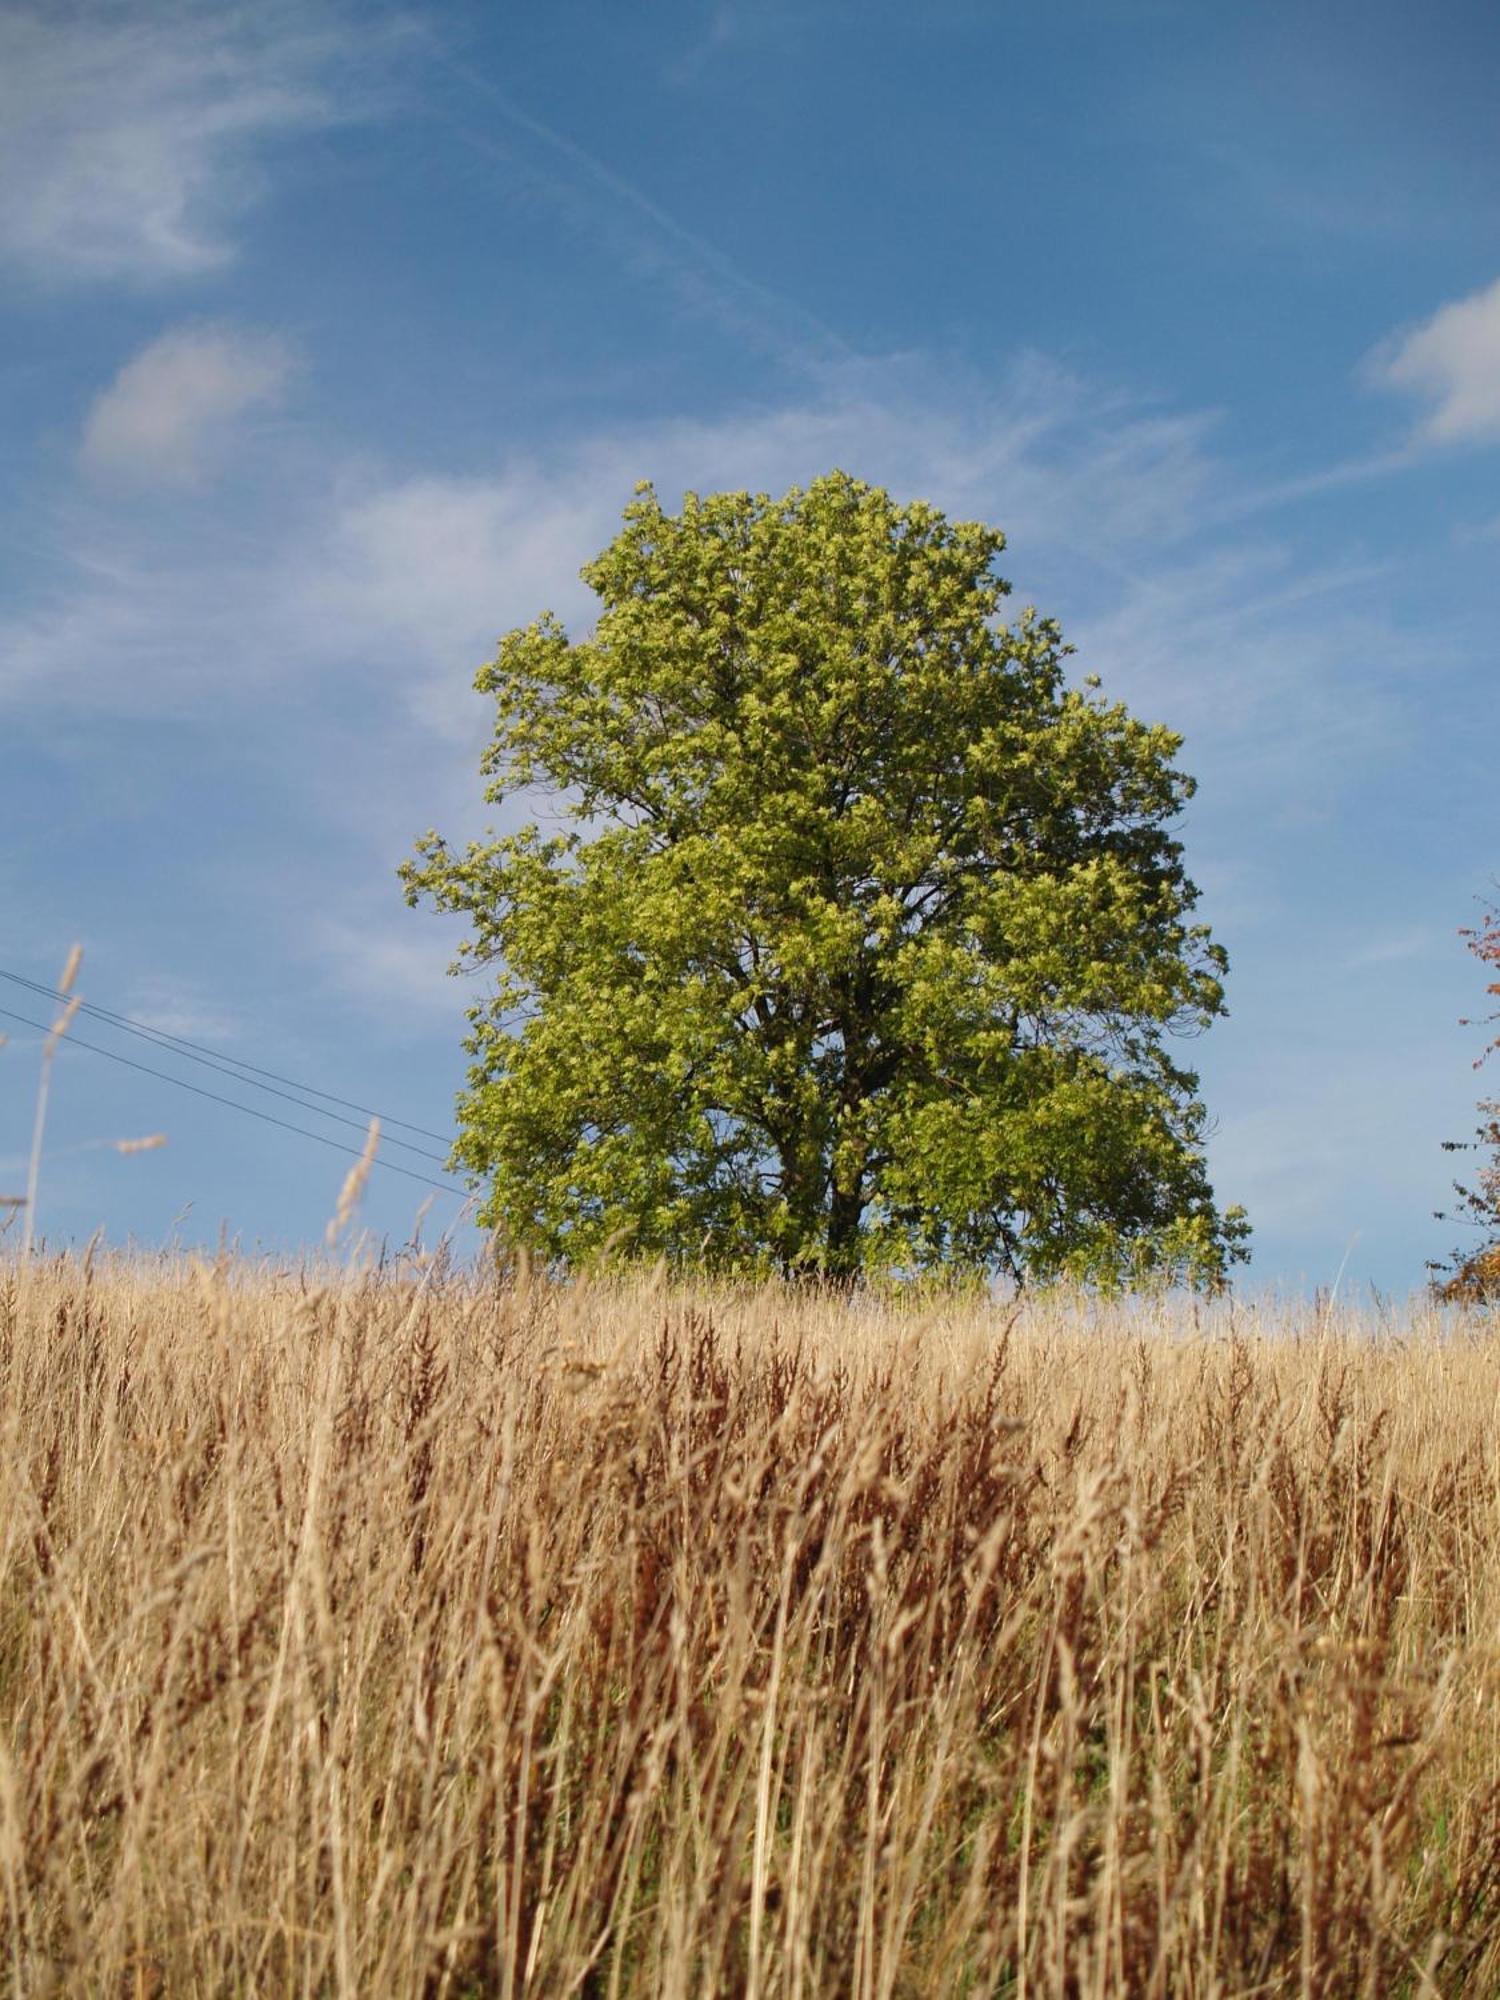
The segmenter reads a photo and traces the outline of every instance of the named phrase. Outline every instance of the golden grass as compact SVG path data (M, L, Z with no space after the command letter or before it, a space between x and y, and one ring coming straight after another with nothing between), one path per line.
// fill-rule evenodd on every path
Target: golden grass
M1500 1340L1476 1321L1379 1330L1325 1314L1033 1306L1012 1325L994 1308L849 1304L776 1290L706 1294L411 1274L339 1278L71 1262L0 1268L0 1962L11 1994L1214 1995L1500 1993Z

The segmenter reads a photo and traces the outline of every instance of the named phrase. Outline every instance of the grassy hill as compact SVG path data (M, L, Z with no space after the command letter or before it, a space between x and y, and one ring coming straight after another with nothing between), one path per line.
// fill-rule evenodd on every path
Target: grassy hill
M255 1268L64 1262L0 1269L0 1958L16 1994L1117 1995L1495 1993L1500 1981L1500 1327L1418 1315L1395 1327L1300 1307L904 1304L763 1290L709 1292L421 1273L308 1277Z

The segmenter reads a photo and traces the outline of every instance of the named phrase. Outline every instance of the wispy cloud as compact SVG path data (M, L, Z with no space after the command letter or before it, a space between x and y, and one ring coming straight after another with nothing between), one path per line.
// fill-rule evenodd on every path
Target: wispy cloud
M595 612L577 569L612 537L635 480L649 475L672 506L685 487L782 491L840 464L903 495L1010 527L1016 598L1058 612L1111 693L1193 729L1189 767L1203 775L1214 757L1277 811L1292 745L1310 763L1329 734L1377 711L1343 698L1343 649L1391 655L1389 645L1330 637L1344 584L1334 570L1315 576L1263 550L1188 559L1191 525L1229 477L1208 452L1211 419L1145 408L1031 356L999 384L982 384L904 359L827 368L803 397L703 420L621 426L503 461L489 477L394 476L373 463L272 433L264 483L225 482L212 498L163 487L143 506L99 486L58 513L49 590L0 619L0 701L12 728L115 768L119 719L151 724L171 768L191 773L198 730L278 797L237 893L285 908L286 936L316 936L318 956L417 997L451 949L379 959L402 922L391 873L422 827L435 823L457 838L481 831L487 817L473 774L491 719L471 680L504 631L550 607L581 633ZM344 908L358 882L372 885L351 935L318 928L321 907ZM1319 796L1333 796L1352 749L1319 769Z
M470 997L457 991L448 973L462 934L453 923L414 923L392 895L357 922L344 917L317 924L302 943L319 968L325 983L394 1030L416 1009L429 1020L434 1014L452 1021Z
M1115 592L1152 543L1169 544L1188 530L1201 497L1219 476L1204 451L1207 420L1138 409L1032 357L997 390L950 383L908 361L850 363L820 371L816 394L767 410L731 411L718 419L618 427L542 456L518 457L487 478L420 477L382 482L366 477L335 501L324 535L306 542L294 621L370 658L400 658L397 699L428 728L455 742L473 737L476 707L468 682L502 631L548 607L574 626L592 616L593 600L578 578L578 566L613 537L635 480L652 477L670 505L685 488L781 490L840 465L904 494L925 494L951 511L1017 524L1022 598L1032 589L1037 559L1084 561L1101 587Z
M244 681L247 633L259 625L264 646L266 633L264 547L256 563L235 552L231 538L174 519L170 536L151 533L154 520L140 522L69 508L59 523L50 588L0 616L0 708L43 716L55 740L72 717L107 725L125 715L142 719L209 711Z
M1335 654L1371 642L1346 624L1369 571L1331 561L1311 567L1264 538L1203 544L1193 533L1235 484L1209 451L1212 417L1144 408L1031 356L994 387L901 359L825 366L804 397L706 420L615 427L542 454L514 457L489 477L382 477L378 468L333 458L291 515L203 525L186 506L139 524L126 508L77 510L64 530L80 586L13 615L3 632L1 702L46 705L50 714L128 699L130 711L221 714L226 701L258 704L278 681L356 680L390 714L451 745L472 741L478 722L469 680L503 631L549 607L574 625L592 614L577 566L610 540L635 480L651 476L670 504L687 486L779 491L839 465L892 489L1009 527L1018 597L1061 610L1120 692L1171 716L1188 709L1217 738L1261 741L1279 760L1292 714L1308 725L1301 741L1377 725L1379 702L1350 706L1329 682ZM1055 585L1066 577L1073 606L1059 604ZM156 397L121 397L153 412Z
M1426 638L1406 639L1366 599L1379 570L1366 564L1309 563L1276 541L1260 538L1145 565L1107 609L1071 628L1082 657L1105 674L1107 685L1141 711L1167 719L1189 737L1193 768L1205 753L1214 760L1216 793L1274 824L1326 817L1349 779L1378 765L1400 745L1409 700L1404 678L1418 662L1437 664Z
M234 252L233 226L261 190L256 160L268 141L348 117L353 94L347 78L337 95L325 87L324 75L335 58L347 65L360 42L321 1L223 5L210 0L166 0L141 8L36 0L35 4L0 4L0 257L48 282L149 281L189 276L226 262Z
M433 58L497 112L512 144L498 143L487 129L455 121L452 134L471 150L495 162L518 183L529 178L573 229L602 241L616 261L635 275L668 284L684 309L718 322L755 349L801 365L851 356L852 348L837 331L772 286L749 275L715 245L694 232L619 171L525 107L473 66L437 51Z
M709 8L707 21L696 32L687 34L668 67L666 74L669 82L682 86L694 80L715 57L734 43L743 31L744 13L728 0L718 0Z
M278 403L293 363L288 344L277 336L219 324L175 328L157 337L130 360L94 402L84 427L81 455L89 470L150 482L192 484L226 448L236 419L253 409Z
M604 539L630 484L607 467L608 450L590 455L593 481L585 488L575 471L520 461L489 480L426 476L382 484L336 503L314 560L290 583L305 623L344 644L402 659L401 706L437 733L462 737L470 732L474 704L468 683L505 628L540 611L537 594L564 614L583 610L588 595L575 577L579 563Z
M124 1002L131 1019L162 1034L201 1043L213 1044L234 1042L240 1027L219 1004L201 998L195 988L181 979L155 973L135 984Z
M1372 378L1379 384L1412 394L1427 406L1418 434L1429 443L1500 442L1500 281L1442 307L1425 322L1381 345L1367 365Z
M1377 482L1414 467L1422 456L1421 445L1410 442L1391 448L1364 453L1306 472L1264 484L1241 487L1217 501L1204 524L1226 529L1259 515L1271 514L1300 501L1346 488Z
M1353 949L1346 962L1352 970L1372 969L1404 963L1425 957L1440 944L1447 948L1452 940L1441 936L1431 925L1405 927L1375 934Z

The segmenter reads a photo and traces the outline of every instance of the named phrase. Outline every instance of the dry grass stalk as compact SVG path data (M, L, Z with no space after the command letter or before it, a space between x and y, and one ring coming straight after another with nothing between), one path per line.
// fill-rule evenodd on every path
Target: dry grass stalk
M1310 1323L1242 1309L1031 1307L1012 1323L989 1309L596 1284L560 1290L519 1264L478 1277L199 1271L97 1258L0 1267L0 1953L19 1991L460 1995L1141 1995L1486 1993L1500 1990L1500 1488L1494 1327L1422 1317L1377 1338L1343 1309Z
M71 996L53 1024L44 1042L35 1110L32 1145L30 1154L21 1250L23 1257L30 1255L34 1245L40 1173L52 1070L58 1046L70 1028L82 1004L82 997L71 993L82 959L82 946L76 943L71 948L57 989L65 996Z
M378 1149L381 1127L379 1117L372 1117L361 1154L349 1171L342 1186L334 1215L327 1226L326 1239L328 1247L332 1248L351 1220L359 1205Z

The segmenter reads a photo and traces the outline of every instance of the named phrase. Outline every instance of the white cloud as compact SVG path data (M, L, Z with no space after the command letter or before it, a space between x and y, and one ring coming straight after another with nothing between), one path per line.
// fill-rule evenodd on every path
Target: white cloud
M1384 385L1414 394L1429 404L1420 434L1430 442L1500 441L1500 284L1500 279L1468 297L1445 305L1427 321L1379 349L1369 365L1375 379Z
M226 444L234 421L251 409L275 404L281 396L292 364L288 345L276 336L218 325L180 327L162 334L131 359L95 401L85 424L81 454L89 469L153 481L191 484Z
M1081 665L1101 672L1107 693L1124 698L1137 713L1167 722L1185 735L1184 766L1206 782L1195 816L1253 814L1272 827L1320 822L1338 812L1348 788L1397 757L1410 734L1412 686L1420 670L1436 674L1449 664L1437 635L1405 634L1368 595L1379 574L1373 565L1308 564L1277 542L1263 540L1197 552L1188 560L1152 562L1125 583L1103 615L1069 621Z
M1451 941L1437 933L1429 926L1409 926L1378 934L1356 948L1350 953L1346 962L1350 969L1361 970L1391 966L1426 957L1440 944L1446 949Z
M1152 542L1170 543L1190 530L1216 473L1202 450L1209 419L1141 412L1032 357L996 392L971 394L902 361L844 363L821 372L820 393L778 409L605 433L543 461L520 458L489 478L424 477L357 487L346 495L301 587L306 615L315 622L400 647L421 682L428 720L442 728L447 720L429 701L434 685L465 700L472 671L491 654L498 634L549 607L571 625L592 614L593 600L578 578L579 565L611 540L636 480L649 476L670 506L685 488L781 490L840 465L902 494L928 497L957 515L973 513L1016 529L1020 601L1039 550L1079 558L1114 589Z
M230 226L259 192L255 153L270 138L347 117L350 93L342 85L337 112L318 79L333 56L347 54L353 40L317 0L299 7L277 0L256 6L177 0L139 6L33 0L33 4L0 4L0 256L49 281L148 280L189 275L223 263L233 254Z
M668 82L680 85L690 83L718 55L727 49L739 38L744 26L745 14L724 0L711 7L707 22L696 33L685 38L685 43L665 72Z
M30 710L55 733L67 716L108 724L122 716L154 717L212 712L244 679L247 637L265 617L267 577L232 559L219 536L193 534L190 523L169 538L151 535L152 521L117 523L70 515L63 528L70 574L27 606L0 618L0 709Z
M441 735L467 735L476 705L469 685L480 663L492 655L500 632L551 605L563 614L583 610L588 594L576 580L577 565L605 539L629 488L601 471L597 486L583 489L573 477L550 478L538 468L521 463L492 481L424 477L390 484L341 505L299 589L308 620L344 644L402 661L406 671L398 682L408 709Z
M670 506L685 486L780 491L837 465L959 515L995 520L1013 533L1002 567L1016 580L1016 606L1032 600L1061 615L1110 692L1193 729L1192 769L1204 738L1237 750L1249 784L1263 759L1284 769L1291 745L1309 759L1388 721L1368 699L1350 706L1343 680L1378 639L1389 658L1389 635L1350 625L1350 599L1367 575L1332 566L1316 573L1264 540L1189 552L1192 533L1230 484L1204 448L1211 418L1143 410L1033 358L992 389L896 359L828 368L813 393L773 409L735 411L718 420L617 428L544 455L512 458L490 477L389 477L368 464L300 465L277 487L297 499L293 509L236 519L191 504L139 516L94 505L65 529L76 578L52 600L0 622L0 702L87 714L222 715L224 703L261 704L274 685L347 692L372 736L383 731L410 762L414 729L447 757L480 741L488 720L470 684L501 633L549 608L582 631L595 608L577 568L612 537L636 479L652 477Z
M360 923L342 919L311 921L298 941L320 968L327 984L393 1028L417 1012L425 1025L435 1015L458 1025L477 993L472 983L457 983L448 975L464 933L459 924L427 915L416 923L393 894L385 894Z
M130 1019L165 1036L202 1043L222 1043L235 1041L238 1031L235 1021L217 1005L201 1000L193 988L181 980L156 974L138 984L127 1000Z

